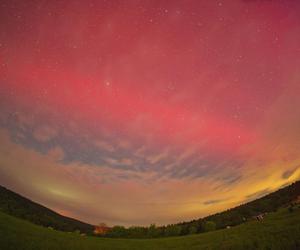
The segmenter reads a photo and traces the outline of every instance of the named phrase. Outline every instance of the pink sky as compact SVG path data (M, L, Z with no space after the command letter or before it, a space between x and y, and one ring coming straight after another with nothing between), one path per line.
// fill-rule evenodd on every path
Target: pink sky
M0 184L61 213L92 223L105 222L111 225L143 225L153 223L162 224L197 218L232 207L262 194L270 192L299 178L300 154L300 71L300 4L296 1L141 1L56 1L52 2L30 1L21 2L5 1L1 3L0 50Z

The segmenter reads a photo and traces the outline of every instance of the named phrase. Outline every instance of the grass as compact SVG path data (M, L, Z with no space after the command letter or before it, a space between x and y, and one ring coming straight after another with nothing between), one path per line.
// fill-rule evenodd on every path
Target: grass
M7 250L27 250L31 249L56 250L91 250L111 250L118 249L139 250L143 249L148 250L172 249L176 250L211 249L300 249L300 208L291 213L286 209L282 209L275 213L269 214L262 222L252 221L232 228L201 234L179 237L152 239L113 239L81 236L75 233L69 233L57 231L35 225L0 212L0 249Z

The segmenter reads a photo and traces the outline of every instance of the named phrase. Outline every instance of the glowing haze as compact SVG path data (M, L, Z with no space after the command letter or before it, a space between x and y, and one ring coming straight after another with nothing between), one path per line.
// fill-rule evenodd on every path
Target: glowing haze
M268 193L299 178L300 170L300 2L291 0L249 1L228 0L210 1L150 0L106 1L16 1L1 1L0 44L0 184L63 214L92 223L105 222L109 224L135 225L162 224L197 218L229 208Z

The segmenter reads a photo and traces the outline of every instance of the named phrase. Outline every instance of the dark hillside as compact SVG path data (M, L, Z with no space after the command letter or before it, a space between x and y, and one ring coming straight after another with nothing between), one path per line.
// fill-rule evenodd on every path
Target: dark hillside
M290 185L256 200L246 203L234 208L212 215L192 221L158 227L151 225L148 227L133 227L127 228L120 226L115 226L107 233L101 236L123 238L151 238L184 235L207 232L234 226L244 223L250 220L255 216L276 211L280 208L285 207L293 208L292 204L300 195L300 180ZM84 233L91 234L93 231L93 226L68 217L62 216L47 208L29 200L5 188L0 186L0 210L13 216L27 220L36 224L57 229L63 231L74 231L78 230Z
M212 215L206 217L201 219L195 220L188 222L184 222L179 224L184 230L182 234L188 233L189 227L196 227L198 232L205 232L206 230L205 226L208 222L212 222L216 230L224 228L228 226L233 226L238 225L258 215L275 211L282 207L289 206L295 200L300 196L300 181L298 181L288 186L278 190L265 196L225 211Z
M47 227L51 227L58 230L65 231L74 231L78 230L83 233L92 233L94 228L92 225L70 218L61 215L20 195L5 188L0 185L0 211L1 211L19 218L27 220L35 224L40 225Z

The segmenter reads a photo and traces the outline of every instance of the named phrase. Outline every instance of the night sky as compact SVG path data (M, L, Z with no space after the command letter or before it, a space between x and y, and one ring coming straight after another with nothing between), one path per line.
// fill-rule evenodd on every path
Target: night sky
M151 223L164 224L193 219L224 210L264 195L300 178L300 0L189 0L33 1L1 0L0 5L0 184L58 212L91 223L105 222L111 225L146 225Z

